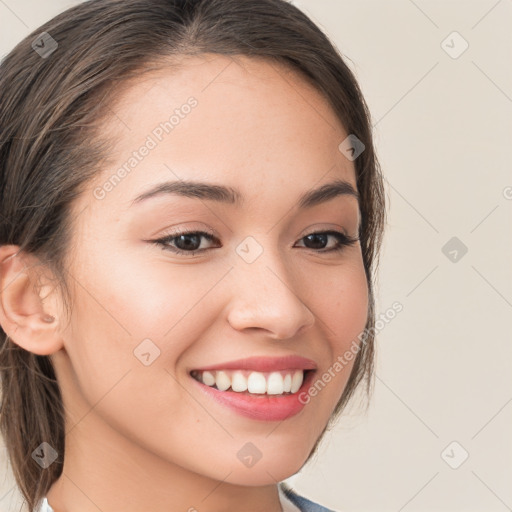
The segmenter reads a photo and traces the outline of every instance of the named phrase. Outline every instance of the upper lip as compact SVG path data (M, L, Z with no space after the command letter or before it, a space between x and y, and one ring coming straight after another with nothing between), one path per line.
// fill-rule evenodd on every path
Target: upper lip
M251 370L263 372L298 369L309 370L313 370L317 368L315 361L299 356L291 355L280 357L253 357L235 360L207 366L194 369L197 371L222 370L226 369L239 370Z

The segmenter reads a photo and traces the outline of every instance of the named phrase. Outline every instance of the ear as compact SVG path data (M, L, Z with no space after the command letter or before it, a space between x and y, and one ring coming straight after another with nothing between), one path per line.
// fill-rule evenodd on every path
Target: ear
M19 251L19 246L13 245L2 245L0 249L0 324L5 332L13 342L28 351L40 355L49 355L63 347L63 341L59 332L59 316L55 294L48 298L54 291L42 272L43 266L39 260L33 255Z

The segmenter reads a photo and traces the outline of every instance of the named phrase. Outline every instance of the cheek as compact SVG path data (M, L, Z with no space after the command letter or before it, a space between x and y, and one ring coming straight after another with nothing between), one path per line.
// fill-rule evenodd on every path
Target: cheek
M324 330L329 340L332 352L331 356L335 358L343 353L365 328L368 312L368 285L362 259L354 258L336 270L330 269L323 274L319 271L311 285L312 289L311 296L315 298L315 312L319 318L319 328Z
M327 422L347 383L357 355L360 342L358 338L365 328L368 314L368 284L362 260L354 260L335 271L331 268L324 276L320 273L316 275L315 284L315 290L311 295L314 299L312 305L317 313L317 326L321 329L328 344L329 351L326 363L319 371L306 394L301 398L312 403L319 410L318 415L323 419L318 424L319 428Z
M203 278L195 277L200 271L189 266L188 272L171 270L171 266L160 264L149 267L107 257L95 273L75 274L77 281L84 284L75 288L72 320L66 335L66 346L74 374L69 386L82 407L76 414L77 420L86 415L92 407L115 430L131 437L138 437L140 444L149 443L151 450L158 451L158 439L166 435L188 442L188 432L182 425L194 425L204 413L199 406L175 380L175 367L178 360L201 334L217 317L214 313L206 314L215 309L215 298L207 294L220 278L211 272ZM149 423L152 429L149 440L147 433Z
M213 323L217 317L212 310L217 292L214 288L229 267L224 268L210 266L204 271L200 265L182 265L142 255L140 258L113 258L103 261L100 271L82 276L87 284L88 293L79 292L84 303L83 307L77 308L77 321L103 339L106 345L121 352L127 363L133 356L132 351L146 339L152 340L162 353L172 358L173 353L177 355L189 344L195 333L199 334L208 325Z
M181 416L180 402L183 392L173 377L181 379L182 375L176 375L176 369L187 352L219 318L219 288L215 288L226 272L226 268L220 266L202 271L199 265L176 265L161 260L148 265L148 259L114 257L107 251L97 251L106 255L99 265L84 265L73 273L78 284L73 292L75 299L71 324L66 336L66 344L75 376L73 385L89 407L107 394L118 397L116 403L109 400L111 412L115 410L120 422L126 412L136 408L145 410L143 416L155 415L155 403L172 415ZM195 417L200 414L193 407L189 409ZM144 394L144 390L152 390L150 398ZM110 412L111 422L117 417Z

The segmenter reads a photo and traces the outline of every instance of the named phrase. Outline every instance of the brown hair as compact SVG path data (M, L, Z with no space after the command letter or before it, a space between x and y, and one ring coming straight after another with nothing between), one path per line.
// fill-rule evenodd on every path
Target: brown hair
M147 70L174 66L172 57L205 53L257 57L294 68L323 94L347 131L363 142L366 150L354 161L361 206L360 244L368 282L369 308L366 328L370 334L358 353L348 382L333 416L341 411L360 382L366 380L368 392L372 381L375 324L373 283L385 221L385 206L383 181L374 151L369 111L355 78L327 36L300 10L284 0L89 0L69 9L46 23L19 43L0 63L0 245L13 244L38 257L58 277L64 296L68 297L65 260L72 233L70 206L106 160L111 141L101 136L101 122L109 116L111 107L120 90ZM33 354L17 346L0 328L0 367L1 387L0 426L16 481L32 511L62 472L65 440L64 409L60 391L50 357ZM31 453L44 441L57 451L58 459L44 470L32 460ZM58 46L53 53L42 56L32 44L44 37L48 48L51 41L42 32L48 33Z

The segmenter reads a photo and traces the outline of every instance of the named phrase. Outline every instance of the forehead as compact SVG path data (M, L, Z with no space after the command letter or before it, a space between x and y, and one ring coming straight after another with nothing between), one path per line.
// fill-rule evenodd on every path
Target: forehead
M214 53L169 60L168 64L123 87L111 108L113 115L102 128L103 133L115 140L109 155L109 165L96 176L93 186L104 183L141 148L151 142L151 150L130 169L128 174L109 196L110 200L118 199L125 205L138 192L159 181L186 178L227 183L248 193L278 187L291 189L297 184L297 194L317 184L328 173L351 182L356 189L354 165L339 152L338 146L348 135L326 99L294 69L274 62L242 56L221 56Z
M291 65L259 57L250 57L243 55L225 55L205 53L193 56L187 55L158 60L155 70L142 73L139 79L132 79L124 86L115 100L115 110L124 114L124 119L127 123L133 117L138 120L144 112L149 115L149 111L141 112L138 107L142 104L149 106L155 102L162 106L162 96L166 97L170 106L185 95L203 99L204 106L214 102L219 106L225 107L230 104L234 107L237 99L243 98L246 106L264 101L269 105L273 103L281 104L284 97L287 105L301 106L301 110L307 107L333 129L342 127L325 98L302 73ZM114 122L120 118L112 118Z

